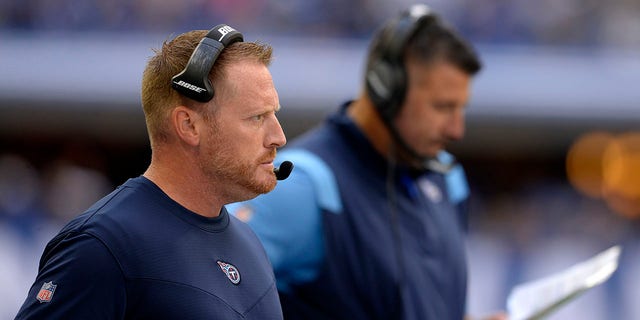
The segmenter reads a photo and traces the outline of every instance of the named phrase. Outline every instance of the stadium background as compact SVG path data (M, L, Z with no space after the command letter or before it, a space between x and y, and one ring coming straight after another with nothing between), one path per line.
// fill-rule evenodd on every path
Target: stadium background
M506 307L505 301L513 285L561 270L617 243L623 246L620 268L606 284L590 291L554 315L551 319L640 319L640 237L638 221L640 214L640 60L640 2L636 0L436 0L428 2L479 49L485 68L475 81L469 109L467 138L450 149L466 167L474 197L469 245L471 267L470 313L480 315ZM410 1L360 0L355 1L319 0L6 0L0 3L0 297L0 319L12 319L35 275L38 259L47 240L70 218L129 177L141 174L149 162L149 150L139 98L140 79L147 57L168 37L192 29L208 29L217 23L228 23L243 32L246 40L257 40L273 44L276 58L271 68L283 108L279 115L288 138L293 139L357 93L367 41L376 27L389 15L409 5Z

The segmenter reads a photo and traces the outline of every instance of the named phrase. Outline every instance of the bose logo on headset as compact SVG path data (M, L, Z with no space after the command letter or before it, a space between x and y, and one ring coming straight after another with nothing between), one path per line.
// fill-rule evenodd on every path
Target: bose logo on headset
M181 94L187 97L200 102L208 102L214 97L214 90L209 77L210 71L219 55L224 48L234 43L243 41L243 35L231 27L225 24L219 24L210 30L204 38L199 43L194 50L184 70L172 78L172 87Z
M221 38L217 41L221 41L224 36L230 32L236 31L236 30L229 26L226 25L218 29L221 35Z
M206 90L206 89L184 82L186 81L181 80L175 84L181 86L190 90L192 90L198 93L200 93Z

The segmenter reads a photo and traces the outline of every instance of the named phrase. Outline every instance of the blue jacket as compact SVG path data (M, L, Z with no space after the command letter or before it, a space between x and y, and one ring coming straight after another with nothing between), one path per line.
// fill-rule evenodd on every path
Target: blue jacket
M290 178L280 182L274 191L248 202L228 206L229 210L248 222L263 243L274 268L281 300L286 319L463 319L465 311L467 275L464 242L466 223L465 205L469 191L462 168L458 166L445 175L433 172L415 172L399 166L392 166L376 152L365 137L345 113L346 105L322 125L292 142L278 156L279 161L290 160L295 166ZM449 161L450 155L443 153L441 161Z

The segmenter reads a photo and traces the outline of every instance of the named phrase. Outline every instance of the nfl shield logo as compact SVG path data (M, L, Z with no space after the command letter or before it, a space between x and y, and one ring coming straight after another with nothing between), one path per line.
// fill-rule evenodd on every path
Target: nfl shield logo
M222 271L226 274L227 278L235 285L239 284L240 280L240 275L238 269L234 266L228 263L218 260L217 263L220 267Z
M50 282L45 282L42 286L36 297L39 302L42 303L46 302L50 302L56 289L57 285L53 284L52 281L48 281Z

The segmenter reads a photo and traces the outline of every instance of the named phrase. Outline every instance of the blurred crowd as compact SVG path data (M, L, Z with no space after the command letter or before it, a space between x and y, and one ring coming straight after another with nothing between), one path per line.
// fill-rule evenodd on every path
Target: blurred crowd
M357 0L351 1L329 0L187 0L179 1L154 0L8 0L0 3L0 29L28 31L94 31L117 32L177 32L190 29L205 29L215 23L229 23L237 26L246 32L264 32L295 36L332 37L367 37L392 12L397 11L416 1L406 0ZM553 45L636 48L640 47L640 0L542 0L538 1L518 0L433 0L427 2L474 42L483 43Z
M0 293L2 299L0 306L0 319L12 319L26 296L30 284L34 281L39 259L46 244L68 220L80 213L96 200L110 192L113 186L103 170L84 161L76 162L73 157L62 155L57 158L49 158L39 159L46 162L42 167L37 167L35 162L17 153L0 152ZM85 154L89 160L94 155Z

